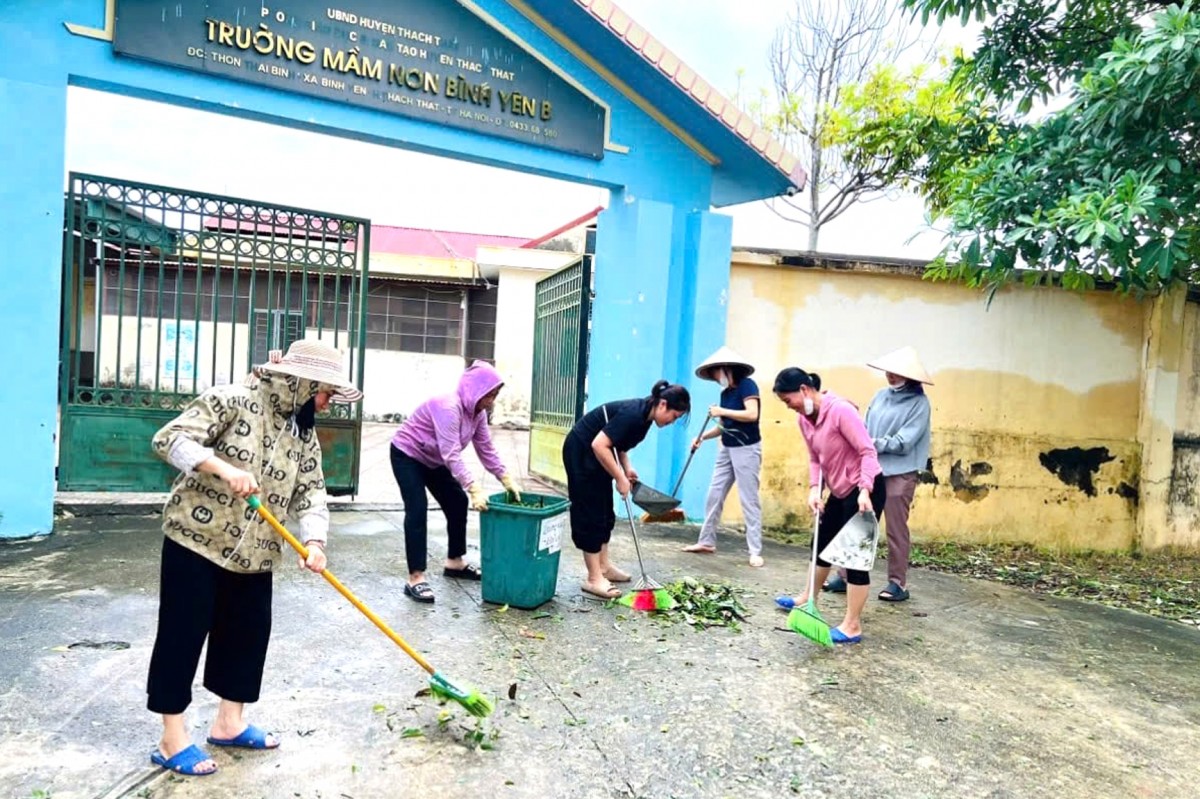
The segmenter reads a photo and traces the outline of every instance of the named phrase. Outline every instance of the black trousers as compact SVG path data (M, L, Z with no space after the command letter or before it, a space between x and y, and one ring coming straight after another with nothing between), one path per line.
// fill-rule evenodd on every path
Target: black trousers
M818 554L833 540L844 525L858 513L858 489L856 488L844 497L835 497L831 492L826 501L824 510L820 516L817 547ZM883 476L879 475L875 479L870 495L870 502L877 517L881 517L886 501L886 486ZM846 583L857 585L869 585L869 572L846 569ZM832 565L818 556L817 566L827 567Z
M568 435L563 445L563 462L567 478L568 496L571 504L569 512L572 540L576 547L586 553L596 554L610 541L616 520L613 502L613 480L600 464L590 446L573 435Z
M156 638L151 658L147 687L149 711L160 714L183 714L192 699L192 686L206 637L208 642L203 684L210 692L229 701L249 703L259 699L266 654L271 630L272 572L246 574L229 571L171 540L164 537L160 575L160 604Z
M393 446L390 451L392 470L401 494L404 506L404 525L406 556L409 572L424 572L427 568L427 522L428 504L426 489L431 493L441 508L446 519L448 530L447 559L461 558L467 551L466 534L468 506L468 497L446 466L429 468Z

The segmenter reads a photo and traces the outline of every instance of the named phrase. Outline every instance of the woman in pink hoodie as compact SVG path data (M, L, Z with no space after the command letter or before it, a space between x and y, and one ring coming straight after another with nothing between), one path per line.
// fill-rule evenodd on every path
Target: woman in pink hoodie
M796 367L789 367L778 373L773 391L788 407L798 413L798 423L809 453L810 468L808 505L813 514L819 514L818 540L813 543L820 554L846 523L858 513L881 513L886 499L884 481L874 445L854 404L828 391L822 392L820 377ZM862 640L861 615L869 593L869 571L847 570L847 607L842 623L830 631L833 643L852 644ZM781 608L788 609L808 602L807 591L799 597L779 597L776 601ZM822 585L832 564L818 557L815 584ZM829 491L828 499L822 499L822 480ZM805 584L810 587L814 583L811 574Z
M489 507L481 482L476 480L461 458L467 443L472 444L486 470L497 477L505 488L519 497L519 489L507 472L491 440L488 415L503 384L500 374L486 362L476 361L465 370L454 393L434 397L421 404L396 432L391 443L391 465L405 506L404 529L409 578L403 592L416 602L433 603L435 596L425 577L427 565L427 489L439 504L446 519L448 531L448 547L442 576L477 581L481 579L480 569L465 562L467 513L468 508L483 512Z

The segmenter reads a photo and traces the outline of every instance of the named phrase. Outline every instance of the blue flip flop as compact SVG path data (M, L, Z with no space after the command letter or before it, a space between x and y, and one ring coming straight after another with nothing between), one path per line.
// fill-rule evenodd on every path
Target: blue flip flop
M168 759L157 749L152 752L150 758L153 763L175 773L190 776L206 776L216 773L218 769L214 768L210 771L197 771L196 766L200 763L211 758L210 756L194 744Z
M862 641L862 635L848 636L842 632L839 628L833 627L830 631L830 635L831 639L834 644L856 644Z
M847 582L839 575L835 574L827 580L822 587L823 591L831 593L846 593L847 589Z
M779 609L791 611L795 606L795 600L792 596L782 596L776 597L775 602Z
M261 750L278 748L279 744L278 740L274 745L268 745L267 740L268 733L252 724L236 737L229 739L217 739L210 736L206 739L210 745L219 746L243 748Z

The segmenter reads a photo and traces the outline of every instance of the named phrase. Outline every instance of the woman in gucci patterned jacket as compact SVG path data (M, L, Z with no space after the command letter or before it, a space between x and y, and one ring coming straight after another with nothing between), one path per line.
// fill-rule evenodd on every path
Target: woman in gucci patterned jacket
M243 720L244 704L258 700L271 626L272 571L282 558L284 543L244 501L255 493L279 519L290 522L310 551L302 566L319 573L326 565L324 550L329 520L319 442L315 429L315 415L332 400L354 402L362 396L342 374L342 353L318 341L295 341L285 356L256 368L257 379L240 386L215 386L199 396L153 437L153 451L180 471L163 512L163 542L158 627L148 677L148 709L163 716L163 736L150 757L153 763L183 775L214 774L217 765L191 741L184 722L202 647L208 642L203 684L222 700L207 739L210 745L265 749L278 747L278 738Z

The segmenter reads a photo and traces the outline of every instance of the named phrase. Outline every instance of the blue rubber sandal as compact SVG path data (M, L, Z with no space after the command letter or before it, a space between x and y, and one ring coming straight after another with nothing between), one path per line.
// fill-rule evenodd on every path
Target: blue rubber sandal
M847 582L839 575L835 574L824 583L821 590L831 593L846 593L847 589Z
M203 761L210 760L210 756L194 744L168 759L156 748L151 754L150 758L152 763L175 773L190 776L205 776L216 773L218 768L207 771L196 771L196 766Z
M783 595L785 596L780 596L775 599L775 603L779 609L790 611L795 607L795 597Z
M217 739L210 736L206 739L209 744L217 746L232 747L261 750L278 748L279 744L278 740L274 745L268 745L267 740L268 733L251 724L244 731L234 738L228 739Z
M879 593L878 598L883 601L896 602L900 602L908 600L910 596L909 592L894 582L889 582L887 586Z
M848 636L837 627L833 627L830 631L831 640L835 644L855 644L860 643L862 639L862 635Z

